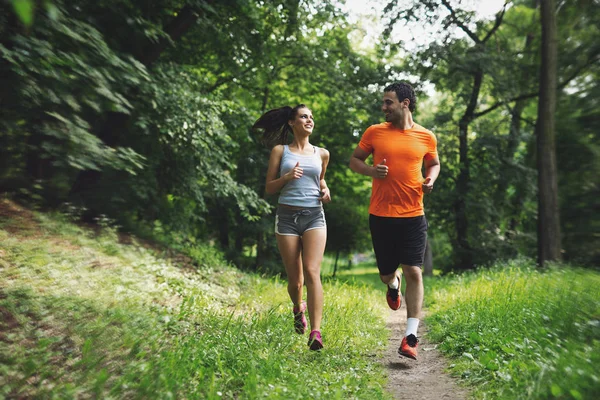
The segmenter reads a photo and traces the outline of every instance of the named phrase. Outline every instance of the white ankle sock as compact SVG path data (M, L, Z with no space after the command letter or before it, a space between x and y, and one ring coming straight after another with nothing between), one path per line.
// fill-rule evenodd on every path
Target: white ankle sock
M411 334L417 336L418 325L419 325L420 320L417 318L408 318L407 321L407 327L405 336L409 336Z
M399 282L398 277L395 277L394 281L388 284L388 287L392 289L398 289L399 285Z

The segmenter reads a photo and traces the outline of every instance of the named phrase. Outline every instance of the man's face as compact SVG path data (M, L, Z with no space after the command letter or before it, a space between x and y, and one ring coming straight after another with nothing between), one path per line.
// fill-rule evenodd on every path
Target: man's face
M382 109L385 115L386 122L393 122L401 120L404 116L405 111L408 109L407 100L400 102L394 90L389 92L384 92L383 98Z

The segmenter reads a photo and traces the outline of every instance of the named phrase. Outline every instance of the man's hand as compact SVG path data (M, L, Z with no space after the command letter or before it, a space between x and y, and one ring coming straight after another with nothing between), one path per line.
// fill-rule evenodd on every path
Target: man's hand
M388 174L388 167L384 164L386 164L386 159L383 159L380 164L376 165L374 168L374 173L373 177L377 179L384 179Z
M422 188L423 192L428 194L432 192L433 188L433 182L431 178L429 177L427 178L426 178L422 185Z

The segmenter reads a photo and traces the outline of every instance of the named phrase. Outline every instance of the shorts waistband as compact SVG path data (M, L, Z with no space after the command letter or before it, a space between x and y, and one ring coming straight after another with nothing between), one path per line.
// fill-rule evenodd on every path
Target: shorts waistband
M313 207L305 207L293 206L282 204L278 204L277 207L278 210L291 212L296 211L308 210L312 212L313 211L318 211L323 210L323 206Z

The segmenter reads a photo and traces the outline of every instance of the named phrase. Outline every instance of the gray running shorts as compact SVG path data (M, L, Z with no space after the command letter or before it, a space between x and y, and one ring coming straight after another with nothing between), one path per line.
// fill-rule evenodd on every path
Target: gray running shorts
M322 207L309 207L301 209L294 209L278 206L276 211L275 222L275 233L280 235L297 236L302 236L305 231L321 228L326 228L326 222L324 212Z

